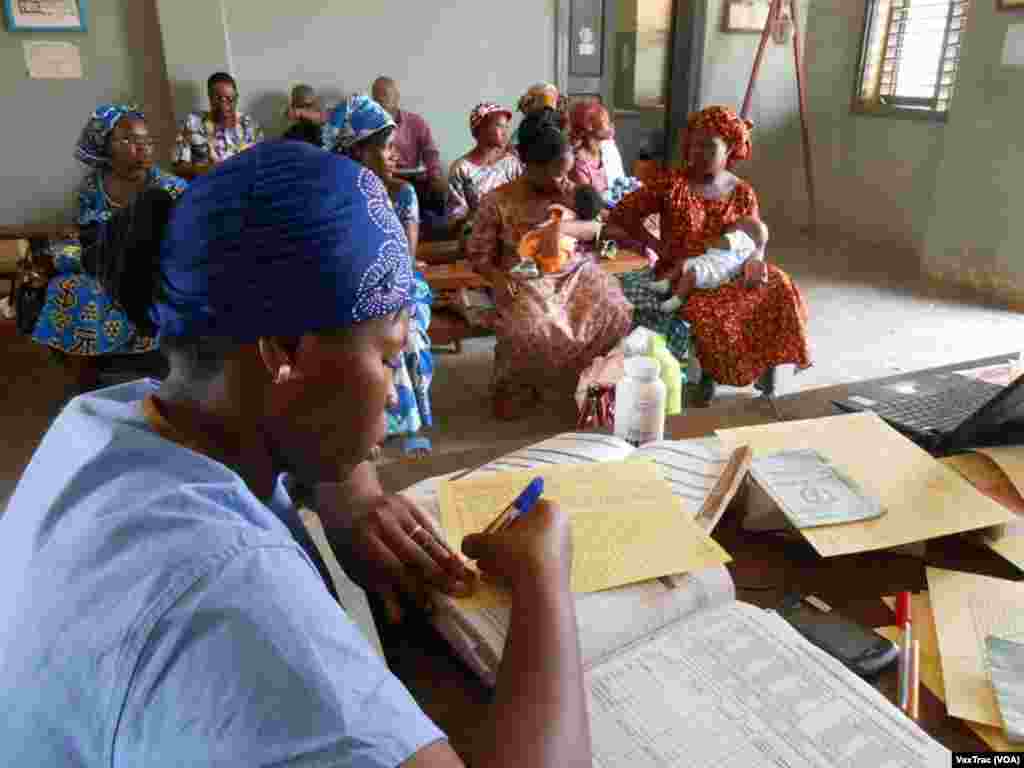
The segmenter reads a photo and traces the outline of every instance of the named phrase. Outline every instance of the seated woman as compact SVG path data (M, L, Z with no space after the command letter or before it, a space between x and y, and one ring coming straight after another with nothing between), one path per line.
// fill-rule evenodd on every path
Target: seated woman
M575 104L570 113L570 135L575 155L575 163L570 177L575 183L592 185L603 195L609 204L616 205L626 191L631 191L640 185L637 180L626 176L621 156L614 138L615 134L608 110L596 99L584 99Z
M133 105L105 104L95 110L84 127L75 150L75 157L91 169L79 190L77 221L80 233L79 239L52 243L56 274L48 283L46 299L33 333L33 340L50 348L68 375L73 390L85 391L95 386L99 372L99 356L140 355L156 349L155 339L139 331L103 288L97 278L104 268L95 258L97 247L105 238L108 224L115 211L128 205L145 189L158 186L176 197L185 190L185 181L160 170L153 162L153 145L143 113Z
M113 259L140 270L124 300L138 323L155 323L172 368L166 382L138 381L73 400L49 428L0 520L0 551L6 588L0 590L0 745L23 766L375 766L461 768L464 763L332 595L329 574L291 499L296 486L310 488L328 539L346 573L392 605L397 594L439 589L463 597L474 589L474 575L438 542L431 517L400 495L385 494L366 455L382 438L391 373L386 363L404 346L411 279L407 247L380 181L367 169L302 142L267 142L196 182L197 193L183 196L169 218L170 200L158 190L145 193L130 216L117 217L128 232L115 240L131 252ZM544 501L500 533L467 536L461 548L490 578L508 584L512 620L493 695L480 708L472 765L583 768L592 760L571 577L572 541L568 516Z
M567 176L573 161L571 148L561 129L560 117L549 107L526 116L520 128L519 155L525 163L524 175L484 197L466 250L475 267L493 286L497 308L495 327L497 338L493 379L495 415L503 419L515 418L538 398L542 388L557 387L572 391L581 372L596 356L606 353L630 330L632 311L617 282L598 266L592 253L579 250L558 271L528 280L510 272L519 262L519 247L523 237L549 222L553 208L562 215L561 235L592 243L599 238L601 223L576 221L569 210L572 205L572 185Z
M222 71L210 76L207 82L207 91L211 111L189 114L183 122L176 140L174 162L174 170L178 175L189 179L206 172L209 168L250 147L264 138L262 129L254 118L237 110L239 96L236 82L232 76Z
M704 374L702 385L706 401L713 396L714 382L743 387L755 382L769 395L774 389L774 367L789 362L802 369L811 365L806 328L807 310L799 289L783 271L763 261L766 228L755 239L761 246L744 265L742 277L712 290L676 290L688 297L677 314L665 315L658 309L666 297L650 284L663 277L693 279L694 271L679 272L685 259L701 256L729 229L746 218L759 219L758 202L752 186L728 170L735 163L751 156L750 125L728 107L712 106L690 116L683 138L684 168L663 172L623 199L612 212L607 226L612 234L617 229L654 250L660 256L656 267L622 276L623 290L635 307L635 323L666 335L671 351L682 360L687 355L689 330L692 325L697 356ZM644 226L645 217L661 212L660 239L654 238Z
M418 244L419 212L416 193L412 185L395 177L397 154L394 147L395 122L390 114L365 94L357 94L331 111L324 125L324 145L339 154L347 156L373 171L381 180L388 192L389 204L398 216L408 243L408 254L414 255ZM407 342L402 354L393 361L397 399L388 409L388 436L403 436L402 449L407 456L421 456L430 452L431 444L428 438L417 433L433 424L429 392L433 369L433 361L427 332L431 317L432 294L422 274L416 271L410 288L414 301Z
M469 123L471 133L477 145L469 152L454 162L450 167L447 203L447 213L451 226L452 237L459 238L469 228L483 196L500 186L514 180L522 174L523 168L521 161L508 147L508 131L512 113L499 105L487 101L476 106L470 114Z

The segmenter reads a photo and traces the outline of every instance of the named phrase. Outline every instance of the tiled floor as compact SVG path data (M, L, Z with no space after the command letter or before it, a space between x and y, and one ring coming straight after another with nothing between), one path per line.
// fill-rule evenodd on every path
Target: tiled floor
M935 294L908 276L914 271L910 265L900 267L896 258L874 249L840 245L817 249L800 244L772 246L771 258L796 277L805 294L812 315L810 330L816 365L795 377L788 369L778 378L781 393L949 363L964 359L1024 349L1024 315ZM467 341L461 354L437 353L433 392L435 427L430 431L435 451L465 451L494 440L525 442L538 435L574 427L574 409L568 397L545 403L521 422L496 422L490 414L488 387L493 338ZM16 336L7 327L0 329L4 358L0 381L5 396L0 428L0 508L62 400L64 387L58 370L51 366L46 351ZM721 397L752 396L753 391L725 391Z

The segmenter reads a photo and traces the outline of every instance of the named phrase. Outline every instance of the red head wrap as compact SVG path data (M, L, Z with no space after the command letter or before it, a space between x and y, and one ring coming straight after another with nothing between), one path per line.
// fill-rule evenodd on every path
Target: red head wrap
M732 167L735 163L750 158L752 151L751 134L753 123L740 117L730 106L712 106L689 115L682 148L684 161L690 156L690 144L696 134L703 131L708 131L721 137L729 146L728 166Z

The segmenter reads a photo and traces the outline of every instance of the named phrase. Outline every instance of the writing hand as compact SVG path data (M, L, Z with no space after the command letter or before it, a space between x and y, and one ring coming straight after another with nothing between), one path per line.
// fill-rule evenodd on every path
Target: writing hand
M347 526L327 530L328 540L351 577L365 589L377 593L383 601L389 622L401 621L402 611L399 596L403 594L421 607L427 607L431 588L462 596L471 593L475 583L472 571L434 535L435 525L432 519L410 500L398 493L376 497L360 503Z
M505 584L514 589L531 581L555 579L567 584L571 573L572 553L571 526L568 516L553 502L541 500L526 514L519 517L497 534L472 534L465 537L462 547L464 553L476 561L482 571L497 582Z

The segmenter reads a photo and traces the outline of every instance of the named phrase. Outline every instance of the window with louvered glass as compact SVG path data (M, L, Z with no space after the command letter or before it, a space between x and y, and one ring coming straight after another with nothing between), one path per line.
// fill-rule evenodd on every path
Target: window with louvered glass
M944 117L948 110L959 66L962 36L969 8L969 0L868 0L859 80L855 107L862 112L885 114L903 114Z

